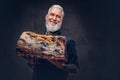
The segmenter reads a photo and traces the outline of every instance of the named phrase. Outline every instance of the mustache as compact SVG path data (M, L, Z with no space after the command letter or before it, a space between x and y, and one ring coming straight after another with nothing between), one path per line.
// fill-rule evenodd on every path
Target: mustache
M50 20L50 22L55 22L53 23L58 24L58 21L54 20Z

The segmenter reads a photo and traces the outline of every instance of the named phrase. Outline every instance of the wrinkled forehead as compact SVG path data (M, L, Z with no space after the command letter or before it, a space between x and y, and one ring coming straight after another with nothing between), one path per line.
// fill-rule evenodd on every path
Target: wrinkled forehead
M48 13L48 14L52 13L62 16L62 9L60 8L54 7L50 9Z

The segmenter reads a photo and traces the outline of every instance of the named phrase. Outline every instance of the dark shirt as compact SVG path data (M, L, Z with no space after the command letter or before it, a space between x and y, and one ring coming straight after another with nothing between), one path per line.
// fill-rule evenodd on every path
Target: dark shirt
M35 62L33 73L33 80L67 80L68 71L66 70L57 68L57 67L46 60L40 59L36 59L34 60ZM75 45L76 47L75 43L76 42L71 39L66 37L67 38L66 49L67 47L65 55L66 53L67 57L66 55L67 59L67 63L66 61L65 64L73 64L77 67L79 68L77 55ZM51 33L51 35L63 35L59 32L61 31L56 31L58 32Z

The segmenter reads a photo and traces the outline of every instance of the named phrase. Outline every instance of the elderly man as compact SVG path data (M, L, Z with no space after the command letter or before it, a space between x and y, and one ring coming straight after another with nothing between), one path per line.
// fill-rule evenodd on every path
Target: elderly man
M72 39L68 38L67 39L66 47L67 47L65 55L66 53L67 57L67 62L63 63L65 64L58 62L60 61L55 60L51 60L37 59L33 60L35 61L35 63L33 71L33 80L67 80L67 78L68 72L75 73L79 67L78 62L77 56L76 52L75 43ZM46 22L45 24L46 26L46 33L44 34L58 35L62 35L60 31L61 26L63 19L64 15L64 11L62 7L59 5L54 5L50 7L48 12L45 18Z

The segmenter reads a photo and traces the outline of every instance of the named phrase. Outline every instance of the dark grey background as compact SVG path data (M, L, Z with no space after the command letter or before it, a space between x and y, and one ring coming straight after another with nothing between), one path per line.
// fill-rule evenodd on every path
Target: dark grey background
M69 74L68 80L119 80L119 55L120 57L119 50L120 40L119 36L120 12L120 7L119 3L120 1L116 0L1 0L0 3L0 47L0 80L32 80L32 69L27 66L27 62L22 58L16 56L15 53L15 46L18 39L20 35L23 31L29 30L40 33L45 29L42 27L44 24L44 18L46 14L49 7L53 4L59 4L63 7L65 11L65 15L62 28L62 31L71 35L69 36L76 41L77 46L77 50L80 68L79 72L76 74Z

